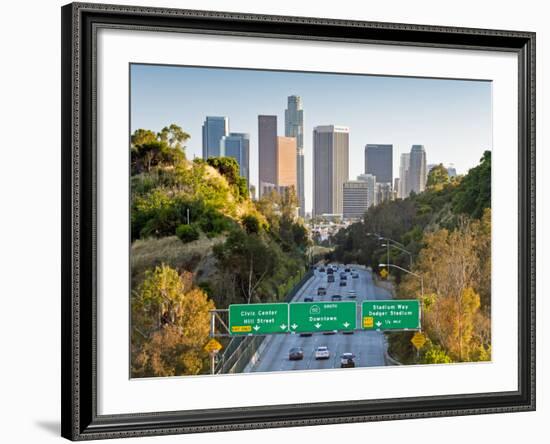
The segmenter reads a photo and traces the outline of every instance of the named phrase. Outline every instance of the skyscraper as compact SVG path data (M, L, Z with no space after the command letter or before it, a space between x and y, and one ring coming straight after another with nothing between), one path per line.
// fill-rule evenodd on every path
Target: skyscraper
M348 219L361 219L368 208L373 202L369 200L370 196L369 183L366 181L357 180L355 181L346 181L343 185L343 218Z
M302 218L305 214L305 201L304 178L304 149L303 126L303 116L302 101L300 96L293 95L288 97L288 105L285 111L285 136L296 138L297 153L296 154L297 188L297 192L300 208L299 213Z
M349 174L349 127L327 125L315 127L313 133L313 211L313 215L332 214L343 214L343 183L348 180Z
M223 137L228 135L229 131L228 117L211 116L207 116L202 127L202 153L203 159L207 159L209 157L220 157L220 142Z
M250 136L246 133L231 133L227 136L222 137L220 144L220 155L223 156L232 157L236 159L239 165L240 173L241 177L244 177L247 181L247 185L250 186L249 173L249 166Z
M273 189L277 184L276 176L277 154L277 116L273 115L258 115L258 153L259 157L258 162L259 176L258 189L259 197L262 197L266 189Z
M376 177L371 174L362 174L357 177L357 180L367 183L368 197L367 201L369 207L377 204L376 197Z
M391 187L393 180L393 145L389 144L367 144L365 147L365 173L375 175L378 183L390 183Z
M408 197L410 192L409 175L410 157L410 153L402 153L400 157L400 163L399 172L400 180L398 192L398 197L403 199Z
M279 136L277 139L277 151L276 174L276 185L280 193L283 189L293 187L296 193L297 189L297 165L296 161L297 143L296 138L292 137L285 137Z
M426 153L423 145L412 145L410 156L409 177L410 187L410 191L417 193L423 192L425 190L426 180Z

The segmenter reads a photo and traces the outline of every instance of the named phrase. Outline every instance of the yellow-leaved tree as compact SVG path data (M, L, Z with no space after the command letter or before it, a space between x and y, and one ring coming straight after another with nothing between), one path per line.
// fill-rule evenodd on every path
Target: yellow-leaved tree
M208 339L209 331L209 310L214 309L214 304L201 289L193 286L191 273L185 272L181 275L174 269L164 264L146 272L144 280L132 297L132 377L192 375L201 373L207 355L203 348Z
M455 230L440 229L424 236L425 247L421 251L414 268L415 272L424 278L424 292L422 327L432 346L439 348L453 362L489 360L491 348L490 325L490 210L487 210L480 221L463 220ZM420 297L420 284L418 279L411 276L406 276L400 286L400 297Z

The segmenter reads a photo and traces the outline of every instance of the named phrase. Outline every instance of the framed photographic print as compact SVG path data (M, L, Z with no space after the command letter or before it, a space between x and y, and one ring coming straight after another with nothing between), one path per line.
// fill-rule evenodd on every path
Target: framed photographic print
M534 410L535 402L535 34L523 32L75 3L62 7L62 436L77 440Z

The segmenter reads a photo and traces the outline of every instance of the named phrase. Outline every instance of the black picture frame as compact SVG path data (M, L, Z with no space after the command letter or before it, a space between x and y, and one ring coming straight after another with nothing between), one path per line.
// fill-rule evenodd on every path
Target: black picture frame
M78 3L72 3L62 7L62 98L62 436L72 440L78 440L324 424L524 411L535 410L535 33L526 32L294 17ZM96 32L100 27L253 36L361 43L369 43L492 51L508 51L516 54L519 62L519 135L518 143L519 175L519 229L517 237L519 248L518 390L509 392L339 402L128 414L101 416L97 414L96 347L96 137L95 44Z

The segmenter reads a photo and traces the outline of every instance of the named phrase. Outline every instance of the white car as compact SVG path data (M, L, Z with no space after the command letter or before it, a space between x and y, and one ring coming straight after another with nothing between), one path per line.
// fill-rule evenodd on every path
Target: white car
M315 358L316 360L321 359L329 359L330 355L330 353L327 346L318 346L316 350L315 351Z
M355 299L357 296L356 291L354 290L349 290L347 296L348 298Z

